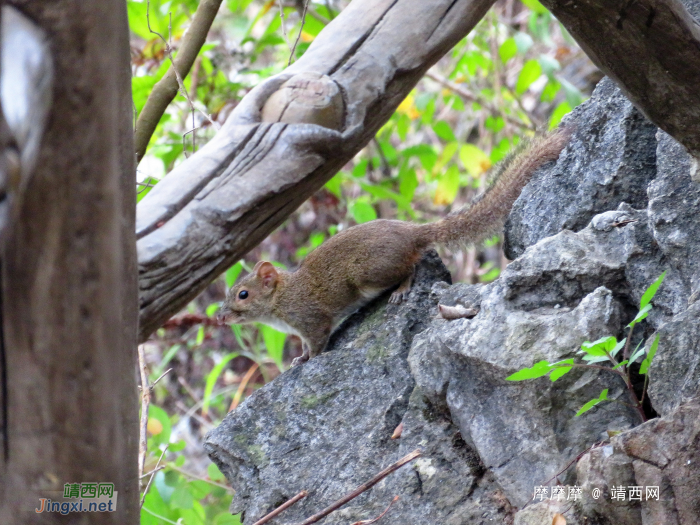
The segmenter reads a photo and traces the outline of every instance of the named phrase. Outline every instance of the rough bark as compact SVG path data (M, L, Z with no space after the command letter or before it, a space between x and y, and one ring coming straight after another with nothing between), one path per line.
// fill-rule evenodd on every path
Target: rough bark
M428 3L421 0L356 0L325 28L300 60L280 74L262 83L244 98L215 138L174 170L143 199L137 208L137 223L140 300L140 336L142 340L199 293L215 277L255 246L368 142L430 66L475 26L495 0L442 0ZM322 77L316 82L309 81L309 95L318 94L318 110L294 112L302 117L284 118L284 112L265 107L267 100L291 78L298 88L302 83L295 75L304 74L301 79L308 82L308 72ZM313 123L327 123L327 104L336 104L331 94L337 89L342 97L343 120L336 130ZM263 115L283 114L278 122L265 122ZM322 94L314 88L325 87Z
M561 21L586 53L602 71L615 80L627 97L654 123L684 145L697 157L700 153L700 128L697 124L700 114L700 28L684 5L680 0L575 0L542 0L543 4ZM686 4L692 4L694 0L686 0Z
M144 106L137 120L134 132L134 145L136 153L137 163L144 155L149 142L159 122L167 107L177 94L179 85L172 65L164 77L155 85ZM183 38L181 46L174 60L175 66L183 80L189 72L206 39L207 35L221 4L222 0L201 0L190 25Z
M40 498L61 499L64 483L113 482L119 494L116 512L90 513L90 523L138 523L138 511L136 387L135 383L136 303L134 217L134 162L132 134L128 30L125 3L121 0L103 0L99 2L17 0L12 3L47 33L55 65L53 100L36 167L14 209L2 263L2 308L6 361L8 459L0 465L0 522L4 524L30 522L54 523L76 520L53 513L35 514Z

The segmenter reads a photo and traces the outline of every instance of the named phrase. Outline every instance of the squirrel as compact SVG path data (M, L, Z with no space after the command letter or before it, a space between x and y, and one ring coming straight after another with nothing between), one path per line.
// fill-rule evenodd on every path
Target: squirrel
M571 132L565 127L543 136L536 137L502 162L495 180L484 194L469 206L434 223L418 224L396 220L378 219L351 227L328 239L309 254L295 271L281 271L266 261L258 261L252 272L229 290L218 316L220 321L239 324L261 322L283 332L299 336L303 343L303 355L292 362L293 367L321 353L325 348L332 332L345 318L389 289L396 288L388 302L399 305L410 293L416 265L428 248L435 244L476 243L501 229L515 201L538 167L557 158L568 142Z

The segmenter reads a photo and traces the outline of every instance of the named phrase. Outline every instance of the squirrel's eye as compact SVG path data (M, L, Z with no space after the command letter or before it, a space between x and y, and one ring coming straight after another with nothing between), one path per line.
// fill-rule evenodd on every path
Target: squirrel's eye
M241 299L243 300L247 298L249 294L248 295L248 291L244 290L242 290L238 295L239 299Z

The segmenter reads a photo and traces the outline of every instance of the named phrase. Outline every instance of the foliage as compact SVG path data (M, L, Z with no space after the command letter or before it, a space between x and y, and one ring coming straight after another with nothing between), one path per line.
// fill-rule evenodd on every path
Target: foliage
M635 325L647 317L652 308L651 301L665 278L665 270L647 289L641 298L639 311L635 317L627 326L629 330L628 336L620 341L612 336L604 337L593 342L585 341L578 352L583 363L577 363L571 358L553 363L543 360L528 368L523 369L505 378L510 381L519 381L539 378L548 375L552 382L557 380L575 368L594 368L611 372L622 378L633 400L633 407L638 410L643 420L646 421L643 408L643 402L648 382L649 369L657 349L659 341L659 334L655 338L646 354L641 340L630 356L629 349ZM639 373L645 376L642 398L637 397L632 382L632 365L639 361L644 356L639 369ZM577 417L604 401L608 400L608 388L601 392L600 396L589 401L576 413ZM608 363L612 367L604 367L596 363ZM618 354L624 348L622 359L619 359Z
M208 322L166 325L145 346L153 381L169 368L174 369L156 385L149 414L148 470L154 468L166 444L165 469L157 473L147 495L142 514L142 523L239 523L227 510L230 497L221 474L197 453L203 435L252 392L275 377L301 350L299 340L263 326L217 326L211 321L227 289L260 258L275 261L276 266L293 267L325 239L354 224L383 217L430 222L465 204L483 189L488 169L537 128L553 127L592 90L596 70L556 20L535 0L525 0L495 9L421 80L371 142L283 225L245 259L232 266L182 313ZM350 2L343 0L311 2L302 28L300 2L281 4L272 0L225 0L206 41L184 83L195 105L221 126L240 99L262 80L285 69L298 34L293 60L301 56L321 30ZM179 93L160 121L137 171L139 201L175 166L210 139L217 130L198 112L193 116L184 96ZM132 92L136 119L154 86L171 67L161 39L147 29L147 0L127 0L132 50ZM500 239L494 238L464 251L440 250L457 281L488 282L498 277L504 260L500 250ZM175 55L197 6L198 0L150 0L150 26L171 42Z

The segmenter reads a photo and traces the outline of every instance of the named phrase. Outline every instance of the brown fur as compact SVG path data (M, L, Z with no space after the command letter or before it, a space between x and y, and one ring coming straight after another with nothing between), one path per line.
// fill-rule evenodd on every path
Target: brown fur
M332 331L344 318L386 290L399 286L389 301L399 304L409 293L416 264L428 247L435 243L478 242L499 229L525 185L539 166L557 158L569 139L569 131L562 130L534 140L519 154L506 161L499 176L482 198L469 207L434 223L421 225L401 221L380 219L352 227L335 235L309 254L296 271L291 272L276 270L270 263L259 262L254 270L230 290L221 312L222 317L234 323L261 322L300 336L304 343L304 354L294 365L317 355L324 349ZM247 297L241 299L240 292L247 292Z

